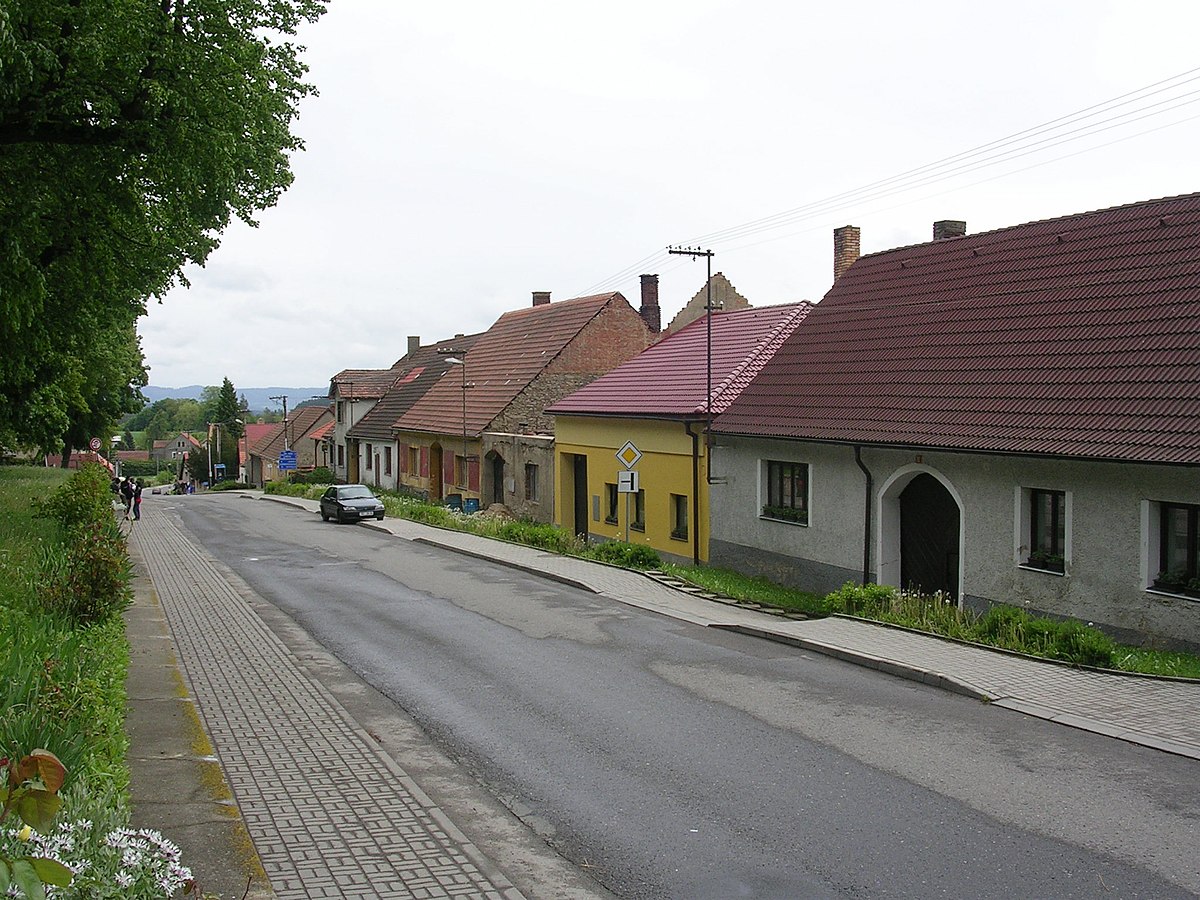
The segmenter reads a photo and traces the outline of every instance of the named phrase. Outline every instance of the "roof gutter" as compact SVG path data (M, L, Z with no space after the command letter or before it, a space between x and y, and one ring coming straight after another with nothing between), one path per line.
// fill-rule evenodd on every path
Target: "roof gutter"
M684 422L685 431L691 439L692 445L692 482L693 500L692 504L693 564L697 566L701 565L699 541L700 537L700 495L699 452L700 434L693 432L691 428L693 423L689 421Z
M864 463L861 456L862 446L855 444L854 449L854 456L856 464L865 475L863 558L862 585L870 584L870 565L871 561L870 546L872 525L873 476Z

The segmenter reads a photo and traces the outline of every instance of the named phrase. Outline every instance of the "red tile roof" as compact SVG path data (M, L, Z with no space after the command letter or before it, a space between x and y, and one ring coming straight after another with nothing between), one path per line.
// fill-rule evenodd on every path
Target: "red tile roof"
M401 373L386 393L347 433L348 437L361 440L391 440L393 424L402 416L450 369L457 368L447 361L450 355L446 350L469 351L481 335L472 334L438 342L433 345L421 347L401 360ZM461 398L460 394L458 422L461 429Z
M687 417L703 416L707 412L708 362L708 326L703 316L645 350L641 354L551 406L548 411L556 415L562 414ZM717 312L712 319L712 409L715 415L726 408L807 316L812 304L800 303Z
M466 432L477 436L547 367L581 330L609 304L627 302L619 292L613 292L523 308L505 313L477 341L467 354L465 371L454 365L394 424L397 430L457 434L463 430L462 389L463 377L469 384L466 401Z
M854 263L715 426L721 432L814 440L1112 460L1200 464L1200 193L1076 215L864 256Z

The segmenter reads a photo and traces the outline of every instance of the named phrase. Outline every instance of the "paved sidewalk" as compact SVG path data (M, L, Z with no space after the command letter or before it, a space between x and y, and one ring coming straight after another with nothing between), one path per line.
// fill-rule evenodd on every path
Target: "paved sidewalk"
M622 602L708 627L725 628L784 642L981 699L1003 708L1175 754L1200 759L1200 683L1083 670L843 617L796 621L745 606L720 603L667 587L642 573L398 519L387 519L366 525L408 539L436 545L556 579ZM314 511L318 509L317 502L269 496Z

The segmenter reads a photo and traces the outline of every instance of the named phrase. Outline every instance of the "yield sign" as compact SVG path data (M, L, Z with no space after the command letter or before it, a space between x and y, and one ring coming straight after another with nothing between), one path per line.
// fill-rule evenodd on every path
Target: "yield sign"
M615 454L618 460L624 465L626 469L632 469L642 457L642 453L631 441L627 441Z

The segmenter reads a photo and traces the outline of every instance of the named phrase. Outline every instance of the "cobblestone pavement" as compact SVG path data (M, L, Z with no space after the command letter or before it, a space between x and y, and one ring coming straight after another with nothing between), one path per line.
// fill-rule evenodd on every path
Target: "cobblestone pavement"
M388 519L366 526L537 573L628 603L701 625L732 629L790 643L893 674L969 695L1007 709L1179 755L1200 759L1200 683L1083 670L843 617L796 621L740 605L732 606L670 588L641 573L397 519ZM287 499L307 509L317 509L315 502Z
M172 634L186 681L277 898L520 898L520 892L486 859L392 760L382 752L325 689L305 674L285 647L203 553L192 545L173 520L150 503L143 506L143 522L130 533L150 573Z

